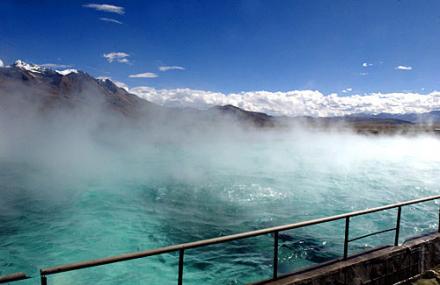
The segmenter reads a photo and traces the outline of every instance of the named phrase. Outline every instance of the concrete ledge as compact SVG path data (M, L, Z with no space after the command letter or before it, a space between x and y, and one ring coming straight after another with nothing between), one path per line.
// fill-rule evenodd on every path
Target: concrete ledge
M434 267L440 263L440 233L435 233L410 240L399 246L392 246L356 256L343 261L339 261L322 267L280 278L276 280L268 281L264 281L256 284L279 285L340 285L345 284L349 285L384 284L392 284L401 281Z

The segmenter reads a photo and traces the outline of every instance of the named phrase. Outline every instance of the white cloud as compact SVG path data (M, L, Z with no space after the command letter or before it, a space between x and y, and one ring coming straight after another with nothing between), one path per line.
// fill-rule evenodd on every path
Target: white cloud
M428 94L408 93L374 93L363 95L343 95L333 94L325 95L318 91L310 90L296 90L284 92L271 92L263 91L247 92L224 94L224 93L184 88L178 89L157 89L149 87L136 87L129 89L130 92L157 104L172 107L191 107L199 109L205 109L217 105L225 105L230 104L251 111L263 112L274 115L297 116L337 116L358 113L417 113L426 112L440 108L440 92L436 91Z
M71 65L60 64L54 63L46 63L44 64L40 64L38 65L46 68L57 69L64 69L72 67Z
M372 65L374 64L365 62L362 64L362 67L366 67L365 68L370 66L374 66Z
M369 74L366 72L361 72L360 74L361 76L365 76Z
M86 4L82 7L94 9L98 11L108 12L112 13L121 14L121 15L125 13L124 7L107 4Z
M123 24L122 22L115 19L102 17L98 19L102 20L100 21L111 22L109 23Z
M3 61L0 59L0 67L3 67L4 65Z
M127 57L131 56L130 55L124 52L109 52L111 53L104 54L103 57L110 63L114 62L125 63L129 63L129 61Z
M344 93L347 93L352 91L352 88L345 88L347 89L344 89L340 92Z
M158 77L158 75L154 73L148 72L143 73L130 75L128 76L131 78L154 78Z
M159 66L159 68L158 69L163 72L171 70L185 70L185 68L181 66Z
M413 69L411 66L406 66L400 65L396 67L395 66L395 70L410 71Z

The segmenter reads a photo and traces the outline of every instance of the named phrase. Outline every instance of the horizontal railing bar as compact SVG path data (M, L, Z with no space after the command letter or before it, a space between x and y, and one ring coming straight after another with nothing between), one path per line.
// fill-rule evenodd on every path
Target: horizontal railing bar
M0 283L4 283L16 281L22 280L30 278L31 277L27 276L24 272L19 272L11 274L8 275L0 276Z
M356 211L348 213L306 221L290 224L257 230L219 237L203 240L175 245L143 251L105 258L98 259L41 269L40 272L43 275L48 275L75 270L85 268L98 266L123 261L131 260L155 255L174 252L184 249L184 250L194 248L243 239L273 233L277 231L284 231L333 221L342 219L381 211L396 208L400 206L404 206L433 200L440 199L440 195L426 197L379 207Z
M391 228L389 229L388 229L380 231L375 232L361 236L348 240L348 242L350 242L358 240L371 236L384 233L387 232L394 231L397 229L395 228Z

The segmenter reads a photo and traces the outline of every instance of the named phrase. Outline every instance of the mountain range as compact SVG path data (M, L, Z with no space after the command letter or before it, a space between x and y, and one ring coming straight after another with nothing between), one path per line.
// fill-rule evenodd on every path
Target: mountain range
M227 117L241 122L245 122L257 127L271 127L293 123L305 123L313 125L322 124L327 125L337 123L347 123L353 125L423 125L440 123L440 111L433 111L428 113L390 114L386 113L376 114L353 114L348 116L319 118L313 117L276 117L263 113L247 111L231 105L213 107L207 110L166 108L152 103L133 94L129 93L126 89L119 87L109 79L97 79L84 72L75 69L55 70L17 60L14 64L0 68L0 110L5 111L15 108L21 111L31 106L40 112L59 110L68 111L77 108L96 108L114 113L124 118L137 118L145 116L169 116L175 118L186 115L197 116L202 120L215 120L221 117Z

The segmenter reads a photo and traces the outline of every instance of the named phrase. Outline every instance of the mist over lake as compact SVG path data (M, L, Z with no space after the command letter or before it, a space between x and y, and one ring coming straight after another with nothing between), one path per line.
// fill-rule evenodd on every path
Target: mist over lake
M3 226L0 235L1 268L8 272L24 271L36 274L38 268L192 241L348 212L435 194L439 184L440 154L432 150L440 148L440 140L432 136L368 136L339 131L317 132L296 127L286 130L244 130L219 124L209 132L182 133L178 130L152 138L148 135L124 131L111 133L81 132L71 136L59 128L22 135L21 142L4 140L0 152L1 172L0 221ZM227 284L239 284L270 277L272 265L272 236L265 236L201 249L189 250L186 254L185 280L193 284L216 284L221 280ZM332 223L283 233L280 250L280 271L287 272L342 256L343 222ZM115 284L128 281L132 284L142 284L147 280L153 283L170 283L176 281L177 255L164 255L97 268L62 274L52 277L56 284ZM406 237L435 230L437 207L433 202L403 209L401 241ZM352 219L352 235L359 235L390 227L395 223L395 209L386 212ZM390 233L353 243L349 250L355 252L392 242L394 235Z

